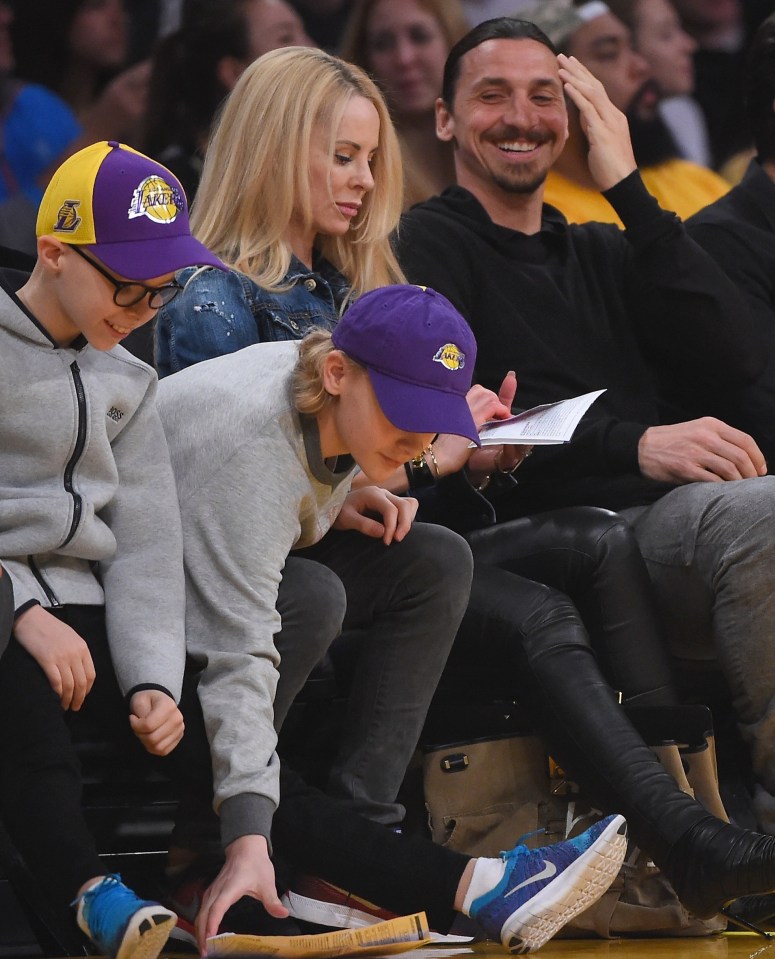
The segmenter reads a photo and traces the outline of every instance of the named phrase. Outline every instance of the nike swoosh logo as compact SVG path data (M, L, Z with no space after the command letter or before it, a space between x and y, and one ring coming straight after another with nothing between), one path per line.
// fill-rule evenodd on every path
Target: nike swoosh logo
M557 872L557 867L552 863L544 860L545 866L542 871L528 878L504 894L504 899L526 886L540 881L544 879L551 879Z

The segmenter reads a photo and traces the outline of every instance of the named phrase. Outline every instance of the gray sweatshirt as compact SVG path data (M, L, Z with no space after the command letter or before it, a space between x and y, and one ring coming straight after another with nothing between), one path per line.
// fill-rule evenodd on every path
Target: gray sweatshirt
M278 766L273 718L273 703L279 659L272 638L281 626L275 603L283 567L290 550L315 543L327 532L341 509L354 468L334 473L322 461L316 419L297 414L291 397L291 376L298 354L298 341L259 344L195 365L160 381L159 405L176 475L183 527L186 582L186 640L189 652L205 669L198 689L213 757L215 799L224 845L244 834L268 835L278 799Z
M94 349L81 337L68 349L59 348L15 298L0 288L0 559L12 579L17 612L37 602L46 608L66 604L105 605L110 650L120 687L125 695L138 686L159 686L179 698L184 665L182 540L174 482L164 435L155 405L156 374L119 346L105 353Z

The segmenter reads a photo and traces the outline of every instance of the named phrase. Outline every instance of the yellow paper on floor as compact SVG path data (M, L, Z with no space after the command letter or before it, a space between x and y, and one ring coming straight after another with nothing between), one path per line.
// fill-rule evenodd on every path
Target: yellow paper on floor
M258 955L282 957L282 959L325 959L342 956L372 956L393 954L407 951L431 942L426 915L422 912L355 929L348 929L327 933L286 937L278 936L256 936L226 933L207 939L208 956L245 956Z

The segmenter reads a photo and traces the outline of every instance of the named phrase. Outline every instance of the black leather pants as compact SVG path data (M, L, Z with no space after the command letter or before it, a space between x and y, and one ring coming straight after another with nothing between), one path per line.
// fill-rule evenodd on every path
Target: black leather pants
M517 700L548 744L552 755L609 811L623 812L634 835L658 863L665 864L676 842L695 824L709 818L701 806L681 792L640 736L618 701L657 708L671 706L678 702L652 602L647 574L626 523L613 513L591 508L574 508L516 520L469 535L475 558L475 576L468 610L451 655L444 681L482 687Z
M626 703L648 706L671 705L678 701L647 570L627 523L616 514L597 508L575 507L536 515L478 530L468 536L477 569L469 610L458 636L449 669L472 670L498 687L519 677L504 677L502 665L515 655L532 660L553 650L578 646L591 652L604 678ZM487 619L497 611L498 627ZM494 577L493 568L512 575ZM513 685L512 696L520 691Z

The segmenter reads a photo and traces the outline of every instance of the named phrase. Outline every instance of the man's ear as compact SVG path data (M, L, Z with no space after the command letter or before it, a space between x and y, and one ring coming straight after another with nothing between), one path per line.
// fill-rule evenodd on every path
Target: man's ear
M37 260L41 267L48 272L58 274L61 267L61 260L65 252L66 245L55 237L50 235L42 235L37 240Z
M454 118L451 112L442 98L438 98L435 103L436 125L436 134L438 139L446 142L450 142L454 140Z
M322 370L322 380L323 386L327 393L332 396L337 396L341 395L346 378L349 371L349 366L343 353L339 350L333 350L324 359Z

